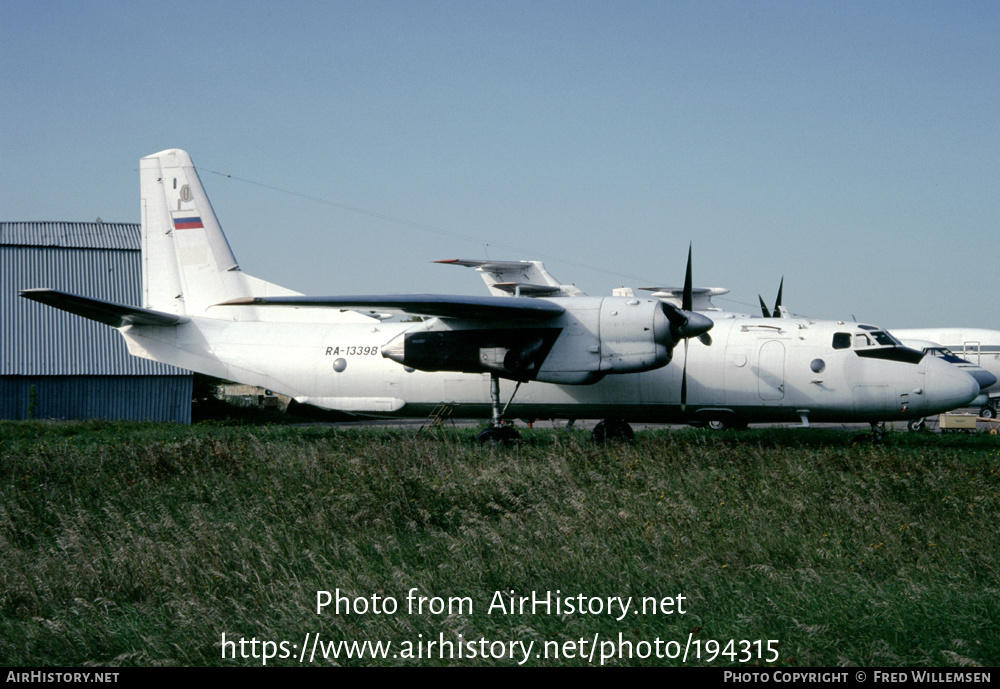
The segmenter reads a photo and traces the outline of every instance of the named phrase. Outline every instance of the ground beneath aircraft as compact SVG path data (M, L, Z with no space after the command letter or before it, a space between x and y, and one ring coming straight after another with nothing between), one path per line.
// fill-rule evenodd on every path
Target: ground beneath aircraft
M312 426L310 425L353 427L413 428L418 429L428 424L426 420L418 419L366 419L357 421L335 422L317 422L295 425ZM870 424L864 423L845 424L841 423L811 423L809 429L839 430L858 432L870 430ZM691 428L685 424L643 424L630 424L635 431ZM567 420L538 420L530 426L536 429L566 429ZM481 419L453 419L454 427L460 429L472 429L483 426L485 422ZM571 427L575 430L591 431L601 421L597 419L578 420ZM801 430L800 425L788 423L763 423L751 425L752 428L786 428L790 430ZM908 432L908 421L895 421L884 424L887 432ZM989 422L979 419L976 424L976 432L988 432L999 425L995 421ZM926 418L926 430L932 432L940 432L938 415ZM963 410L956 410L956 413L976 413L974 408ZM517 420L516 425L519 429L528 427L523 422ZM448 428L453 427L448 421Z

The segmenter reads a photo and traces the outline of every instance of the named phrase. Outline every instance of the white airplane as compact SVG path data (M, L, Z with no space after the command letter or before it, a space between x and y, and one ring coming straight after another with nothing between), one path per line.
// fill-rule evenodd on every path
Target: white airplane
M790 318L770 323L754 317L710 317L694 312L690 254L681 305L637 296L590 297L549 277L540 264L519 265L526 279L496 281L491 297L404 295L307 297L241 272L187 152L171 149L141 159L143 308L45 289L23 290L22 296L116 327L133 354L213 376L280 391L300 402L363 415L426 417L441 404L451 405L455 417L491 418L491 427L479 435L481 441L506 442L518 436L504 418L601 419L594 437L631 436L630 422L730 423L808 421L871 422L917 418L961 406L979 394L979 386L970 376L941 360L904 347L872 325ZM390 309L433 317L419 322L392 322L365 315L357 309ZM857 346L862 335L873 338L872 346Z
M993 378L993 382L982 387L987 399L973 400L973 406L980 406L979 415L986 418L996 418L1000 401L1000 331L980 328L922 328L912 329L892 330L894 334L907 345L946 360L957 358L986 371Z

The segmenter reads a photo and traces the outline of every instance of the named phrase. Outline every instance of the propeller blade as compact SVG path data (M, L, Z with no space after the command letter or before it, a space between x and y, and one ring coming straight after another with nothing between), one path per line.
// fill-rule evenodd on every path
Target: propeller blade
M763 299L761 295L758 295L761 308L762 314L764 318L768 318L772 317L766 304Z
M687 374L688 352L688 341L686 338L684 342L685 358L682 373L681 396L681 411L686 410L687 392Z
M708 331L715 325L711 319L693 310L693 282L692 259L692 244L689 248L682 299L682 307L679 311L675 306L663 302L664 310L671 324L671 333L675 339L684 339L684 362L682 370L681 393L681 410L685 411L687 402L687 369L689 354L689 339L696 336L704 345L709 346L713 343Z
M692 247L689 243L689 249L683 293L682 302L682 309L689 312L693 310L693 291L692 268Z
M779 284L779 288L773 312L773 317L780 317L781 315L782 300L783 284L783 275Z

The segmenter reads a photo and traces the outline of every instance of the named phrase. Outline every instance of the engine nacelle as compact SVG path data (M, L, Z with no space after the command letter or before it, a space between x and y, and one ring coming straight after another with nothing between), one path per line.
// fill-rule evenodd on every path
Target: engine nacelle
M437 319L422 324L399 335L381 348L382 355L399 363L422 371L452 371L470 373L497 373L502 377L517 380L534 380L542 362L559 336L561 330L556 327L525 327L521 328L473 327L464 322L451 323L449 319Z
M667 365L671 361L674 341L671 335L669 322L659 300L631 298L605 298L601 304L599 325L600 345L600 361L599 370L604 373L633 373L651 370Z
M665 366L671 361L673 348L690 320L705 319L697 314L680 311L655 299L628 297L580 297L555 299L566 311L542 324L485 324L457 319L437 319L423 323L401 334L382 347L382 356L419 370L498 374L502 377L522 381L532 380L571 385L591 384L610 374L638 373Z

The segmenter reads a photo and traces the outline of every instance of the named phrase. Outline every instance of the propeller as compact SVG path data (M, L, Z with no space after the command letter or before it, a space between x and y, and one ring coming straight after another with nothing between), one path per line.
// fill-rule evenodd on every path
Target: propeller
M715 325L708 317L693 311L692 251L690 244L682 299L682 305L680 309L667 302L662 302L661 307L669 322L671 335L675 343L684 340L685 361L682 371L681 396L681 407L682 411L686 408L687 392L687 369L689 342L690 337L696 337L708 347L713 343L707 332Z
M761 295L758 295L761 308L762 314L764 318L768 318L772 317L771 313L768 308Z
M783 314L782 300L783 284L783 276L782 276L774 307L773 312L769 311L762 297L758 295L763 317L768 318L780 318Z

